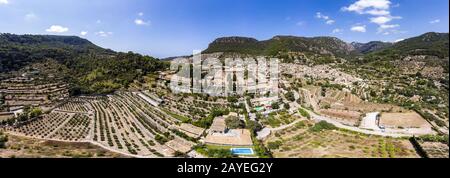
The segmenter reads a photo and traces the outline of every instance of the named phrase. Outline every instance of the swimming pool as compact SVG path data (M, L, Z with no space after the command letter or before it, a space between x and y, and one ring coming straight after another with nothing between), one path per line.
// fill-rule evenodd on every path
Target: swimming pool
M232 154L239 155L253 155L254 153L252 148L232 148L230 149Z
M257 107L256 106L255 111L260 111L264 110L264 107Z

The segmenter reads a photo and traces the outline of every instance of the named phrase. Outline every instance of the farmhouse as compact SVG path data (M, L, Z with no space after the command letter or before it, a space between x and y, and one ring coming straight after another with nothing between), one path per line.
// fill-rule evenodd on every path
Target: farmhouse
M204 141L207 144L217 145L228 146L251 146L253 145L251 137L250 131L246 129L232 129L227 132L227 133L223 134L211 133L207 135Z
M204 140L206 144L218 145L229 146L252 146L253 144L250 131L246 129L228 129L225 122L225 118L224 116L220 116L215 118L212 125L211 126L208 134Z

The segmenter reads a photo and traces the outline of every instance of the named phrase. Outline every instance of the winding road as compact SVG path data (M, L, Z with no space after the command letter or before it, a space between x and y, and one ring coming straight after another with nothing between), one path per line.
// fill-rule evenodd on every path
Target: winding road
M414 135L409 134L395 133L378 131L370 130L368 130L356 127L345 125L333 119L323 116L318 115L306 109L303 110L305 110L309 113L314 120L319 121L325 121L334 125L339 128L345 129L353 131L371 135L376 135L388 137L396 137L394 138L403 137L410 137Z

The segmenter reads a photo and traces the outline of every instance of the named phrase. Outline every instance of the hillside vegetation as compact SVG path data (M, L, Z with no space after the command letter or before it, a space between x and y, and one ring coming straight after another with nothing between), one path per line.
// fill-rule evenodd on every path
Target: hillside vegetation
M98 94L109 93L117 89L126 88L129 84L135 80L139 80L145 75L165 68L165 63L151 57L133 53L120 53L99 47L87 40L74 36L29 35L0 34L0 74L19 70L24 67L36 63L43 62L49 59L55 60L60 64L69 69L69 75L65 74L71 85L71 94Z
M393 60L398 59L404 57L408 55L426 55L435 56L441 58L448 58L449 54L449 38L448 33L437 33L429 32L431 33L426 33L417 37L406 39L395 44L385 49L370 53L366 56L367 60Z
M259 41L253 38L239 37L229 37L219 38L212 42L204 52L204 53L227 52L257 55L268 55L273 56L278 54L281 52L301 52L328 55L343 56L351 54L354 49L352 46L335 37L316 37L312 38L289 36L276 36L271 39L263 41Z

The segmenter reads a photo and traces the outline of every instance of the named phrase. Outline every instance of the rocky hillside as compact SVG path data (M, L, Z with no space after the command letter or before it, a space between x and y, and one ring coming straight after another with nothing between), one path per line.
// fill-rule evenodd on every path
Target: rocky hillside
M253 38L241 37L229 37L219 38L212 42L204 52L204 53L225 52L259 55L276 55L282 52L299 52L315 54L337 56L343 56L352 54L355 50L353 46L335 37L313 37L313 38L289 36L276 36L271 39L263 41L259 41Z
M355 48L358 53L365 54L381 50L385 49L392 46L393 44L394 43L386 42L376 41L372 41L367 43L362 43L354 42L350 44Z
M41 35L24 35L4 34L0 34L0 73L19 69L24 66L44 59L49 58L61 61L79 56L79 55L92 53L101 54L114 54L114 52L110 50L104 49L95 45L89 41L75 36L63 36Z
M449 44L449 38L448 33L438 33L430 32L419 36L410 38L394 44L391 46L384 49L372 52L364 56L363 62L382 61L392 61L399 60L407 58L413 59L418 58L426 58L426 60L421 60L428 64L445 66L443 67L448 71Z
M391 52L397 53L405 55L432 55L437 56L443 58L448 58L449 54L449 33L440 33L430 32L424 34L417 37L410 38L394 44L391 48L386 49L386 51Z
M300 52L305 54L324 55L340 57L351 57L355 55L367 55L370 57L377 56L384 57L396 57L408 55L431 55L443 58L448 57L449 42L448 33L440 33L430 32L419 36L407 39L397 43L374 41L366 43L360 43L354 42L349 44L335 37L315 37L277 36L265 41L259 41L253 38L243 37L227 37L219 38L213 41L203 53L225 52L258 55L276 55L285 52Z
M25 67L33 64L42 63L47 60L52 60L57 61L62 68L69 68L69 74L66 79L71 85L71 91L73 94L86 93L92 94L103 93L108 93L121 88L125 88L131 83L136 80L141 80L143 76L158 70L162 70L166 68L165 63L152 57L133 53L121 53L99 47L87 40L74 36L25 35L0 34L0 75L13 71L17 71ZM54 75L62 75L62 73L57 73Z

